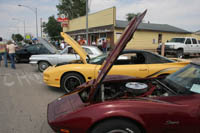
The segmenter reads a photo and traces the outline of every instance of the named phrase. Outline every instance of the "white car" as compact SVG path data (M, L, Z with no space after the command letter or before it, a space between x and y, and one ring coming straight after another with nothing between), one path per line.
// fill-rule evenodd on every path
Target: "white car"
M48 54L36 55L32 55L29 59L29 63L32 65L36 65L38 66L38 70L42 72L47 68L50 66L62 63L66 63L75 60L79 60L80 58L80 56L74 52L74 50L71 46L67 46L64 50L60 51L58 51L54 54ZM102 53L97 47L93 46L82 46L83 49L87 52L89 56L88 58L92 58L102 54Z

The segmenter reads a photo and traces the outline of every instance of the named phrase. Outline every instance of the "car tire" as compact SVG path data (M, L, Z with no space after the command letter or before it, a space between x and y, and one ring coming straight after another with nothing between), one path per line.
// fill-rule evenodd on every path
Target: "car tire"
M61 80L61 88L63 89L68 93L70 92L75 88L85 82L84 78L79 74L77 73L69 73L65 75L64 75Z
M178 50L176 54L176 57L179 58L183 58L183 50Z
M98 124L92 129L91 133L141 133L141 131L134 123L127 121L129 120L117 119L109 119L111 120L107 120Z
M19 57L16 55L15 58L15 63L19 63L20 61Z
M50 66L50 64L49 63L45 61L42 61L38 63L38 69L41 73L42 72Z

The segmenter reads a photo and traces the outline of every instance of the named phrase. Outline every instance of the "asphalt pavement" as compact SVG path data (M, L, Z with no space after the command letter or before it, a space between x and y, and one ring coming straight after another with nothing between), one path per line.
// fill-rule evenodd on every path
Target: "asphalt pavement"
M36 68L28 64L16 64L16 71L10 68L6 68L1 64L0 71L0 133L51 133L53 132L48 125L47 120L47 107L48 103L54 100L65 93L64 91L58 88L54 88L46 86L43 82L42 77L42 73L38 72Z

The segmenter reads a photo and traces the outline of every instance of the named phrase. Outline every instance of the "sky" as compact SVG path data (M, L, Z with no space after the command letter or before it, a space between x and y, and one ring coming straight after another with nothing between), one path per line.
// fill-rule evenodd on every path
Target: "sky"
M174 26L193 32L200 30L200 0L89 0L90 13L92 13L109 8L115 6L117 11L117 20L126 20L126 13L137 13L142 12L146 9L148 10L147 14L144 19L146 23L147 22L161 24L168 24ZM38 31L39 37L41 32L40 28L40 24L41 20L47 22L49 16L54 15L57 19L57 14L58 12L56 6L59 2L59 0L0 0L0 36L6 39L10 39L12 33L16 34L17 33L24 35L24 20L25 22L25 32L33 35L34 37L36 34L36 15L35 11L37 7L38 25ZM18 7L19 4L30 7L29 8L25 7Z

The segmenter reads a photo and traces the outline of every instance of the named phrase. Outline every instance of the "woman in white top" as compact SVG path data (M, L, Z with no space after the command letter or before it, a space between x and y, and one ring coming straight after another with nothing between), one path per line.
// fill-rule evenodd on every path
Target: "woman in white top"
M8 43L7 48L11 62L11 68L16 69L15 64L15 58L14 60L15 56L15 51L16 47L15 44L12 43L12 41L8 41L7 45Z

